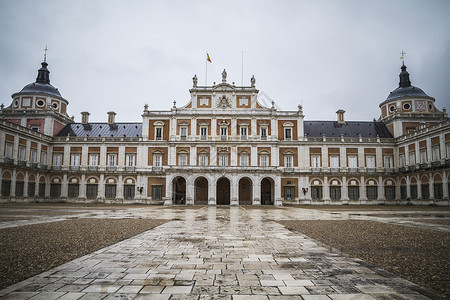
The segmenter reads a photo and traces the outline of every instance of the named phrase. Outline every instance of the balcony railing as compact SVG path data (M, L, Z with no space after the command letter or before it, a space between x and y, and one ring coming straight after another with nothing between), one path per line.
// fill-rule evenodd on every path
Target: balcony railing
M284 172L290 173L294 172L294 168L292 167L285 167L284 170Z
M153 166L152 169L153 172L161 172L162 171L162 167L160 166Z
M96 172L98 170L98 166L88 166L88 170L91 171Z
M422 163L420 164L419 165L419 169L421 170L428 169L430 167L428 163Z
M26 161L20 160L18 162L18 166L25 167L26 167L27 163Z
M78 166L70 166L70 170L73 171L79 171L80 167Z
M41 170L47 170L48 168L48 166L44 164L41 164L40 167Z
M335 167L331 167L330 170L331 173L339 173L340 169L341 168Z
M4 163L8 165L14 165L14 160L13 158L5 157L4 159Z
M30 162L30 167L34 169L37 169L38 165L36 162L32 162L31 164Z
M59 171L61 170L61 165L53 165L52 168L52 170Z
M115 172L117 169L117 167L115 166L107 166L107 171L110 172Z
M356 168L348 168L348 172L351 173L357 173L358 171L358 169Z
M374 168L366 168L367 173L375 173L376 169Z
M180 135L180 140L187 140L187 136L183 136L185 135L181 136Z
M320 173L322 169L319 167L312 167L311 170L311 172L316 173Z
M127 172L134 172L135 170L135 166L126 166L125 169Z

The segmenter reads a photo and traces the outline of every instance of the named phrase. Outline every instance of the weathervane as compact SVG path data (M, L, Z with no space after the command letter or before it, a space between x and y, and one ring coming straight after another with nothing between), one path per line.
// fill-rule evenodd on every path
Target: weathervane
M402 50L400 59L402 60L404 66L404 60L406 52L403 51L403 48Z
M47 45L45 49L43 49L44 51L44 62L46 62L47 52L49 49L47 47Z

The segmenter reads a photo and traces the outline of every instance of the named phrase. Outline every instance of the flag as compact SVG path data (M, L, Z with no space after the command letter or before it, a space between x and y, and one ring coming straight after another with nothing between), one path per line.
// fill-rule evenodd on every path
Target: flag
M211 63L212 63L212 62L208 53L207 54L207 61Z

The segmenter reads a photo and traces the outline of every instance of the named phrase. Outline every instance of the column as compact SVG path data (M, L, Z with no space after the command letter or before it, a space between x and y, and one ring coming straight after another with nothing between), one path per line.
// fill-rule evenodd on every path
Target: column
M422 194L421 183L420 176L417 176L417 200L421 200L422 198Z
M379 176L378 183L378 196L377 200L381 201L385 201L386 199L384 193L383 179L382 176Z
M408 174L406 177L406 189L407 195L406 195L408 200L412 199L411 198L410 183L410 178Z
M443 199L444 199L448 200L449 198L448 181L447 172L445 171L442 172L442 176L443 194ZM1 182L1 178L0 180ZM442 138L441 139L442 141Z
M28 181L29 183L28 178L29 176L28 171L26 171L24 177L24 192L23 194L24 202L27 202L28 194Z
M67 201L68 195L68 181L67 174L63 174L63 178L61 184L61 200L66 201Z
M434 179L432 175L433 174L430 174L429 179L429 196L430 194L429 200L430 198L430 204L433 203L434 203Z
M360 200L361 204L366 204L367 198L367 194L365 180L364 176L361 176L360 179Z
M217 179L214 176L210 176L208 179L208 205L216 205L216 183Z
M116 199L119 201L123 202L124 199L123 194L123 180L122 175L120 175L118 176L117 187L117 192Z
M164 203L165 206L169 206L173 204L172 199L172 185L171 181L167 181L167 177L166 176L165 193L165 197L163 197Z
M253 188L252 197L252 205L261 205L261 182L260 178L252 178L253 182L252 184Z
M348 185L347 181L346 176L344 176L342 177L342 181L341 194L342 204L348 204L349 199L348 194Z
M194 205L194 199L195 187L194 182L193 175L188 175L187 179L186 180L186 205Z
M329 188L328 177L326 176L324 176L323 189L323 196L324 204L329 204L330 199Z
M194 141L196 140L197 134L196 129L197 131L197 119L194 117L192 117L192 119L191 126L187 129L190 130L190 136L189 140Z
M79 187L79 195L78 199L81 201L85 201L86 199L86 177L83 173L81 176L81 179Z
M238 198L238 184L237 177L236 173L233 173L230 180L230 205L239 205Z
M11 177L11 181L10 198L10 202L15 202L15 198L16 182L16 169L13 169L12 175Z
M281 176L277 176L275 179L274 188L274 196L275 194L274 205L276 206L280 206L282 205L281 190L282 189L281 182Z
M97 201L100 202L104 202L105 200L105 183L104 174L100 174L99 182L98 184L98 188Z

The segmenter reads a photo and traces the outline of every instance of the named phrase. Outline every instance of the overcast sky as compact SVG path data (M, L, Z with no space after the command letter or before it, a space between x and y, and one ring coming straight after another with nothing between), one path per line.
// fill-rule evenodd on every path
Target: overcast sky
M27 83L34 82L43 57L43 48L49 47L48 58L51 82L69 102L68 113L80 122L80 111L91 112L90 121L107 122L107 111L117 111L116 122L140 122L144 104L149 104L149 109L166 110L171 108L175 99L179 107L188 103L193 74L197 74L200 86L205 83L206 50L213 61L208 66L208 84L221 81L221 71L226 68L229 81L241 85L242 50L244 54L244 84L249 86L251 75L256 77L256 86L266 98L274 100L279 109L296 110L298 104L303 104L306 120L334 120L336 110L345 109L347 120L371 120L380 116L378 105L397 87L401 63L400 52L404 49L407 54L405 60L413 85L421 88L429 95L436 98L436 106L450 108L449 72L450 68L450 1L401 0L375 1L198 1L194 0L184 1L40 0L0 0L0 104L11 105L11 94L20 91Z

